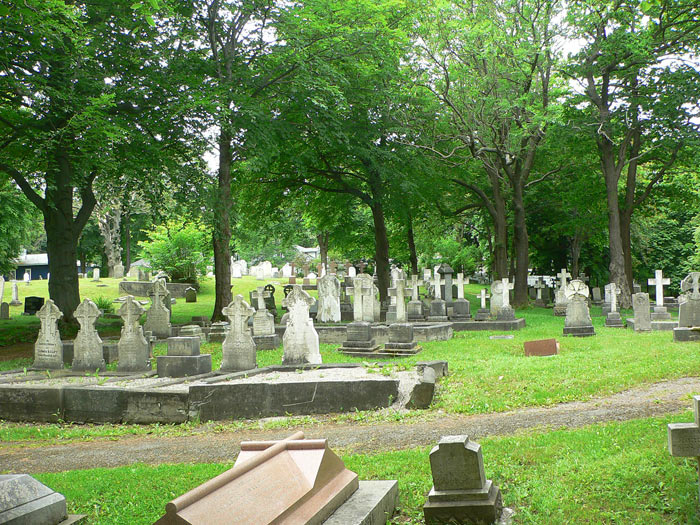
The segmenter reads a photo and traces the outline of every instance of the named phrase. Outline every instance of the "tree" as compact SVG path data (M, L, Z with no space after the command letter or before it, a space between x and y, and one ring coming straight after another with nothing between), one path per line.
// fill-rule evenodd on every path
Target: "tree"
M26 198L10 181L0 179L0 228L0 276L9 274L10 271L16 267L15 260L20 254L22 247L33 238L33 228L37 217Z

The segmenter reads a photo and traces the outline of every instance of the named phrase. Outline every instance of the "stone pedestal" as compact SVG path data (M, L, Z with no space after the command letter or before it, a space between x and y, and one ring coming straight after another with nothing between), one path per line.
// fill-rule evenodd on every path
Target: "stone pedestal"
M430 313L427 320L431 322L444 322L448 320L446 305L445 301L441 299L434 299L430 304Z
M621 328L625 326L619 312L611 312L606 315L605 326L610 327Z
M579 337L594 336L595 332L590 316L587 301L587 299L579 296L570 300L567 309L566 319L563 334Z
M497 314L496 319L499 321L511 321L515 320L514 309L509 305L505 305L500 308Z
M347 339L338 350L344 353L355 353L360 352L364 353L373 352L379 349L379 347L372 335L371 323L362 321L348 324L346 329Z
M666 307L664 306L655 306L651 315L651 321L664 321L671 320L671 316Z
M413 325L409 323L394 323L389 326L389 341L384 346L384 352L399 355L412 355L418 353L421 349L414 340L414 336Z
M280 336L276 334L258 335L253 335L253 339L255 343L257 350L269 350L276 349L281 343Z
M451 314L450 319L459 320L466 320L471 318L470 307L470 302L463 298L459 298L453 301L452 316Z
M208 336L209 342L218 342L222 343L224 340L228 331L229 323L225 322L216 322L212 324Z
M168 350L167 356L157 356L157 373L159 377L183 377L192 376L209 373L212 369L211 354L200 354L200 344L201 340L196 337L172 337L167 340Z
M419 300L410 300L407 305L407 317L408 321L415 322L419 322L425 320L423 313L423 303Z
M201 326L196 325L187 325L180 327L179 334L177 334L181 337L186 337L195 336L200 338L201 342L206 342L206 336L203 331Z
M700 327L679 327L673 329L673 338L675 342L700 342Z
M603 316L607 316L611 311L611 304L608 302L604 302L602 306L602 314Z
M17 524L28 524L57 525L71 518L66 513L66 502L65 497L49 488L27 474L12 474L8 475L0 475L0 523Z
M476 313L475 318L474 316L475 321L486 321L490 319L490 309L484 308L479 308Z

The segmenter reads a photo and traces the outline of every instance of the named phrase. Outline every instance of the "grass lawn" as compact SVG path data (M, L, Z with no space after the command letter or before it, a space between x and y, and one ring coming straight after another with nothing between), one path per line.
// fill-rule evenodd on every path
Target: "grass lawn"
M692 421L693 414L594 425L576 430L536 431L505 437L485 438L481 442L487 477L494 480L501 488L505 505L516 510L514 523L519 524L696 524L697 486L696 462L691 459L671 458L666 449L666 423ZM102 469L40 474L35 477L68 497L70 512L89 514L91 523L110 524L150 524L162 514L168 501L229 468L230 464L166 464L155 466L139 464L111 469ZM428 456L430 446L412 449L368 455L343 456L346 465L363 479L399 479L400 514L394 523L420 523L425 497L432 484Z

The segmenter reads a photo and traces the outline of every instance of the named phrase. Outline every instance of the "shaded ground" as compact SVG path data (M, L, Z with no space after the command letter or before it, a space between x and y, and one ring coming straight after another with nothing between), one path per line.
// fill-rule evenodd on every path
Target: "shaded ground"
M34 358L34 343L23 342L0 347L0 361L11 360L21 358Z
M605 398L562 404L547 408L530 408L504 413L477 415L449 415L434 413L422 421L369 424L344 424L324 423L304 429L307 438L327 438L332 448L340 453L367 453L433 445L444 435L465 434L477 440L485 436L514 434L520 430L536 428L575 428L598 422L618 421L662 415L691 409L690 395L700 392L700 378L683 378L637 388ZM211 432L178 437L142 436L123 437L117 440L103 439L86 442L28 448L9 443L0 445L0 471L34 473L117 466L139 462L151 464L197 462L229 462L235 460L241 441L282 438L298 428L286 430Z

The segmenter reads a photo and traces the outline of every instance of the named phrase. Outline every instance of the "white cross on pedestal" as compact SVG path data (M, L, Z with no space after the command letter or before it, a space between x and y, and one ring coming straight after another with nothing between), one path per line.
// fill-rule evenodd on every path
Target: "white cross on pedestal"
M258 305L257 310L266 310L266 306L265 299L271 297L271 292L264 290L264 286L259 286L261 287L257 287L256 291L251 294L251 297L257 301Z
M238 294L228 306L222 309L222 313L229 319L230 327L229 332L232 340L239 340L244 334L249 333L249 329L247 323L249 317L255 313L255 309L249 306L242 295Z
M410 286L411 290L411 300L416 301L420 301L419 292L419 286L423 284L423 281L419 280L417 275L411 275L411 282Z
M469 278L464 279L463 273L458 273L457 276L456 280L457 290L457 295L458 299L464 299L464 286L465 284L469 284Z
M567 283L567 279L571 277L571 274L565 269L567 268L563 268L559 274L557 274L558 279L559 277L560 283L560 289L566 289Z
M663 290L663 286L671 284L669 278L663 279L663 270L655 270L655 279L648 279L648 284L656 287L656 306L658 307L663 306L664 295Z
M486 309L486 299L490 298L490 295L487 294L487 290L484 288L482 288L479 297L481 301L481 309Z
M700 468L700 396L693 396L694 416L694 423L676 423L668 424L668 448L671 456L678 457L694 457L698 460Z
M542 289L544 289L546 285L545 285L544 281L540 276L534 284L534 288L536 289L536 299L541 301L542 299Z
M514 283L509 282L508 278L501 279L502 285L502 307L510 306L509 301L510 298L509 293L514 287Z
M394 282L394 287L388 290L390 296L395 298L396 314L396 322L406 322L407 317L406 316L405 295L406 289L404 279L396 279Z
M611 297L610 308L610 312L616 312L617 310L617 295L619 292L617 285L614 282L609 284Z
M434 298L437 299L441 299L441 285L444 281L441 279L441 275L437 272L436 271L433 278L434 294Z

